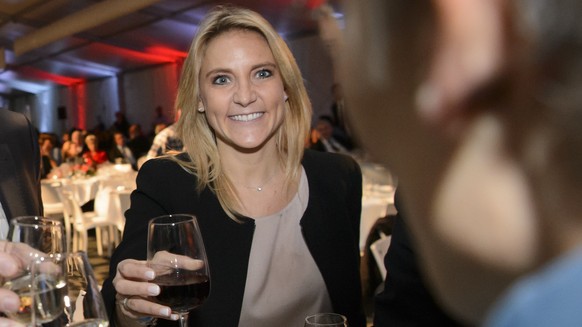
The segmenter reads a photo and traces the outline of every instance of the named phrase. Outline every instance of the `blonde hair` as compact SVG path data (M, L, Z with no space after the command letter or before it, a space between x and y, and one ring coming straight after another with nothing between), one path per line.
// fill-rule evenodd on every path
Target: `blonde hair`
M288 99L285 105L284 122L274 136L276 141L280 161L284 166L286 183L290 183L299 174L304 148L304 139L308 136L312 113L311 104L304 85L301 73L291 52L284 41L264 18L252 10L230 6L218 6L208 14L200 25L184 63L175 106L183 111L177 123L177 131L183 142L191 160L183 160L177 157L173 158L184 168L197 176L199 192L208 186L216 194L223 209L232 219L237 220L235 209L240 202L232 183L223 171L214 134L206 119L205 115L197 110L201 104L199 78L203 58L209 42L223 33L235 29L257 32L266 40L276 62Z

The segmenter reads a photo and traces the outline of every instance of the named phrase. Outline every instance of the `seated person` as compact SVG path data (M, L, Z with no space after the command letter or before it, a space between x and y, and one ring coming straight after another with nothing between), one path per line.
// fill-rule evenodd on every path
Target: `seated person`
M41 134L39 137L39 143L41 155L41 179L45 179L48 175L52 169L57 167L57 161L52 157L53 151L54 146L53 139L50 135L46 134Z
M315 127L312 131L310 148L315 150L327 152L349 153L352 147L350 142L346 142L345 138L340 138L336 135L334 135L334 128L333 121L330 116L321 115L316 123Z
M86 150L84 151L82 156L86 163L88 163L94 167L100 164L104 163L108 161L108 157L106 152L100 149L99 148L99 143L97 137L93 134L89 134L85 139Z
M136 168L136 160L131 149L125 144L125 138L122 132L114 132L114 144L108 153L108 157L110 162L115 163L124 163L131 164L134 169Z

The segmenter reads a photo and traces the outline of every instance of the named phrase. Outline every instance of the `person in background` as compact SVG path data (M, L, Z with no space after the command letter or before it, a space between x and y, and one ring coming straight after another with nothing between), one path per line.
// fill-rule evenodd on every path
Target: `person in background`
M154 111L154 116L153 123L154 129L157 124L163 124L167 125L171 123L171 121L167 118L165 114L162 106L157 106Z
M488 0L436 1L417 0L397 1L374 0L364 2L346 1L346 46L342 62L348 107L358 119L353 121L355 131L372 156L387 164L398 176L413 242L421 267L438 302L452 314L466 322L486 326L582 326L582 285L579 279L582 274L582 173L582 134L579 129L582 118L582 19L582 2L575 0L492 1Z
M177 124L175 123L164 128L160 131L156 133L151 146L147 154L147 160L163 155L168 154L174 154L183 151L184 147L183 142L177 133ZM181 109L176 109L176 121L179 120L181 113Z
M158 317L158 326L170 326L171 308L150 301L161 290L152 280L155 272L145 262L148 220L160 215L178 212L196 214L203 235L210 271L212 289L205 303L190 313L191 326L302 326L306 316L318 312L336 312L346 316L351 327L365 327L359 269L359 229L362 189L362 176L358 164L349 156L305 150L303 141L308 135L311 119L311 105L297 64L285 42L265 19L251 10L232 7L216 7L201 22L184 65L176 105L183 112L176 129L186 145L186 152L175 156L149 160L140 169L130 208L126 213L126 226L122 242L113 254L109 279L104 282L103 293L113 324L124 326L141 322L149 316Z
M116 112L115 115L115 120L109 129L109 132L113 133L114 132L120 132L126 137L128 137L128 135L130 124L127 119L124 113L120 112Z
M52 156L54 152L52 151L54 147L53 139L51 135L45 134L41 134L39 137L39 142L41 154L41 179L45 179L52 169L58 167L56 160Z
M333 136L348 149L351 150L356 147L353 139L351 134L349 120L346 114L345 101L343 93L342 86L340 83L334 83L332 86L332 90L333 102L331 108L331 121L334 128L333 131Z
M119 162L124 163L131 164L134 169L137 170L136 161L135 157L133 153L129 147L125 143L125 138L121 132L114 132L114 146L109 150L108 157L110 162L115 163Z
M62 153L62 158L64 162L69 161L69 159L74 159L82 156L84 148L84 140L83 131L75 129L70 134L70 140L64 142L62 148L61 147Z
M9 221L13 218L26 215L43 215L43 209L40 191L40 152L37 132L30 122L24 115L4 109L0 109L0 238L7 236ZM6 252L7 246L0 241L0 276L9 278L16 273L21 260ZM16 294L4 288L0 288L0 312L16 312L20 305L20 299ZM21 325L4 317L0 317L0 324L10 326L19 326Z
M107 162L109 160L107 153L99 148L99 142L97 138L94 134L90 134L85 137L85 144L86 148L82 155L83 159L84 159L85 163L88 163L95 168L100 164Z
M350 146L339 141L334 135L334 127L333 122L330 116L323 115L318 118L315 127L312 131L310 139L311 141L310 148L319 151L339 153L347 154L351 148Z
M127 142L127 146L131 149L136 159L146 155L151 145L146 136L142 133L141 125L137 124L132 124L129 129L129 138Z

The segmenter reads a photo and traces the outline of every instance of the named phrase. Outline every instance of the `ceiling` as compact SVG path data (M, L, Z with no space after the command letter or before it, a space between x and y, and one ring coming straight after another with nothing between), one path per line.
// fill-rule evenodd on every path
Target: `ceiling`
M181 60L185 57L198 23L209 9L225 1L193 0L0 0L0 48L0 92L0 96L9 98L31 93L38 93L56 85L72 85L86 81L114 76L121 73ZM317 25L312 16L312 9L320 5L325 0L231 0L227 3L244 6L257 11L267 18L284 38L291 39L317 33ZM334 1L325 1L338 10L340 0Z

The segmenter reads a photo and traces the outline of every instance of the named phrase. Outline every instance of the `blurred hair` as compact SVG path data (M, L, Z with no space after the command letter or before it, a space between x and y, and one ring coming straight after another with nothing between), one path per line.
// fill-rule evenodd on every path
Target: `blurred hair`
M197 111L200 104L200 77L201 65L209 42L223 33L237 29L255 32L261 35L267 42L275 60L282 79L285 91L288 95L283 123L276 134L275 138L280 159L285 168L286 180L291 181L300 171L300 165L304 149L304 139L308 136L312 112L311 104L306 91L300 71L292 54L284 41L263 17L251 10L229 6L218 6L208 14L201 24L191 45L188 56L184 63L177 96L176 107L182 109L182 114L177 124L177 130L192 161L175 158L183 167L197 176L199 190L208 187L215 192L223 208L231 218L235 219L235 208L239 201L232 183L223 172L214 132L209 125L204 114Z
M508 64L511 68L513 95L510 105L509 116L510 129L515 135L513 148L520 151L536 178L537 187L545 193L538 200L545 202L543 207L572 212L581 212L582 202L572 198L574 194L579 194L582 187L582 133L580 127L582 120L582 21L582 2L578 0L519 0L511 3L510 14L518 18L512 28L516 45L512 50L512 58ZM537 154L533 153L529 142L538 137L544 138L543 150L539 148L534 150ZM566 202L554 199L571 199ZM566 209L566 205L573 206Z
M39 134L39 144L41 147L46 140L52 141L51 142L53 146L55 145L55 141L53 137L50 135L46 133L43 133Z

